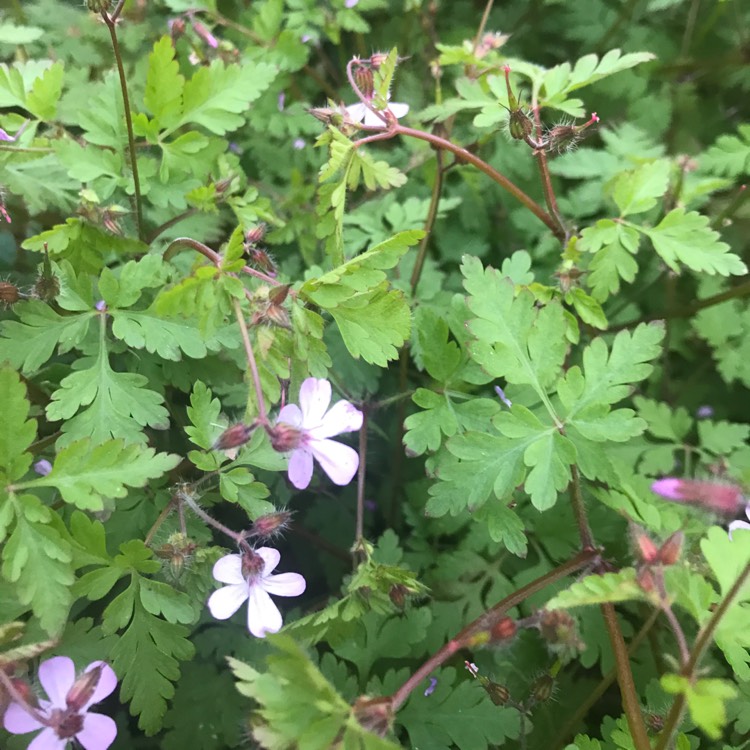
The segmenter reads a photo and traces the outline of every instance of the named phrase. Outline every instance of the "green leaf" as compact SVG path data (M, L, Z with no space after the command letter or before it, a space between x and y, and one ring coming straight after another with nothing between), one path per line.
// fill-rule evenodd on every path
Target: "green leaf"
M395 750L399 745L370 733L356 720L351 707L339 694L300 648L287 636L274 635L267 639L276 651L266 658L264 671L258 671L249 665L230 657L229 664L238 681L237 688L240 693L255 700L260 705L254 717L253 737L268 747L285 748L295 745L306 750L327 750L337 739L343 747L366 750ZM289 711L290 702L295 706L294 712ZM317 700L308 700L313 694Z
M701 447L719 456L727 455L744 445L750 436L750 425L732 423L725 421L714 422L702 420L697 423L698 433Z
M10 66L4 64L0 65L0 107L18 106L24 108L39 120L51 120L55 117L57 106L62 90L63 66L61 62L52 63L45 60L31 60L24 62L18 62Z
M52 357L56 348L60 354L69 351L83 340L89 328L93 313L65 317L57 313L48 305L38 300L31 300L17 304L14 309L20 321L3 321L0 332L3 337L0 341L0 360L7 360L27 375L35 372Z
M31 606L43 629L50 634L59 634L65 625L73 598L71 589L74 579L72 568L72 551L70 545L50 523L53 514L32 495L23 495L16 498L16 526L2 549L2 576L14 586L14 591L21 603Z
M678 261L694 271L725 276L732 275L743 275L747 273L747 267L737 255L729 252L730 246L718 240L719 234L709 227L709 218L694 211L686 213L684 208L676 208L666 215L658 225L651 229L640 227L639 229L651 239L654 248L668 266L675 272L679 271Z
M145 443L144 427L164 428L168 423L168 413L163 404L163 396L146 388L149 379L140 374L115 372L111 369L106 347L102 341L97 358L83 358L76 363L80 369L62 379L59 389L54 392L46 413L49 420L66 420L62 427L63 434L58 442L58 446L64 446L81 438L89 437L95 443L101 443L113 438L122 438L127 442ZM76 414L83 406L88 407Z
M110 440L98 445L87 438L67 445L60 450L53 465L53 470L47 476L28 482L27 486L54 486L58 488L64 500L83 510L103 510L105 498L119 499L127 495L127 487L143 487L149 480L158 478L176 466L180 460L179 456L163 453L157 453L151 448L135 444L127 445L121 440Z
M589 266L587 281L591 288L593 297L601 302L620 290L620 279L629 283L633 281L638 270L638 264L633 256L637 253L640 239L638 232L633 228L609 219L599 221L592 227L585 228L576 247L580 251L594 254Z
M171 128L179 124L182 113L182 97L186 79L179 73L179 66L175 59L175 51L171 37L165 35L154 44L153 50L149 58L149 64L144 95L144 104L158 122L160 128Z
M179 662L191 659L195 652L194 646L187 638L189 631L183 625L169 623L149 613L140 600L141 591L138 582L133 581L130 592L131 602L125 630L116 642L111 654L113 669L122 679L120 686L120 699L130 701L130 714L139 716L138 725L149 737L154 734L162 727L162 720L167 709L167 701L174 696L174 685L180 678ZM113 632L112 626L125 627L105 619L105 632Z
M0 421L0 471L5 482L10 483L21 477L28 471L32 458L26 451L36 437L37 424L35 419L29 419L30 405L26 397L26 387L20 380L18 374L9 368L3 366L0 370L0 413L3 417Z
M453 666L440 670L435 691L426 698L421 691L415 691L397 715L397 721L408 731L411 747L435 750L449 750L454 747L482 750L507 744L507 740L518 737L520 730L520 719L517 711L509 707L496 706L479 684L468 680L459 680Z
M701 158L701 166L716 173L733 177L737 177L750 172L750 124L743 124L738 127L738 136L730 135L721 135L713 146L709 148Z
M643 590L636 581L636 571L632 568L626 568L617 573L608 573L600 575L590 575L573 584L567 589L559 593L545 604L547 609L563 609L580 606L599 604L607 602L617 602L635 600L642 600L647 598Z
M411 318L410 309L402 293L398 291L387 291L385 283L378 288L351 297L329 310L339 328L343 340L351 355L356 358L362 357L366 362L385 367L388 361L398 357L398 350L409 337Z
M645 212L657 205L657 200L664 195L668 187L671 168L671 162L667 159L660 159L641 165L635 169L620 174L615 181L612 191L612 196L620 211L621 217Z
M726 702L737 696L737 688L727 680L708 678L699 679L691 684L690 680L682 675L672 674L666 674L661 677L661 685L665 691L671 694L683 694L686 699L691 718L699 728L703 730L709 738L717 740L721 737L723 729L727 722L726 707Z
M492 377L501 377L514 384L530 384L542 399L546 399L546 387L555 380L561 368L567 347L565 318L562 307L554 302L538 310L532 292L522 291L516 298L514 283L509 279L504 279L494 268L483 269L478 259L465 256L462 267L465 288L470 295L467 305L477 318L469 320L469 329L477 340L470 346L471 355Z

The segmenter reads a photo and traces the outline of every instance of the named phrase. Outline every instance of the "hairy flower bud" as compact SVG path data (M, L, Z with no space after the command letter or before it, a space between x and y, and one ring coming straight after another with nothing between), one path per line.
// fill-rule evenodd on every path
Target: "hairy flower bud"
M553 610L543 610L539 615L539 632L552 651L560 652L581 651L585 649L585 645L580 638L576 621L566 610L557 609Z
M368 696L360 696L355 702L353 708L354 715L358 722L367 730L380 737L385 737L390 731L393 721L392 699L388 697L369 698Z
M165 544L154 550L154 554L167 562L171 576L175 581L179 580L186 566L189 562L198 546L184 534L178 532L171 535Z
M284 510L264 515L255 520L251 529L246 535L247 537L258 538L265 540L269 539L283 532L289 525L291 518L291 512Z
M278 452L285 452L293 450L299 446L302 436L301 431L294 427L285 423L281 422L272 427L266 427L266 431L269 437L272 447Z
M87 6L90 11L98 13L109 10L110 4L110 0L87 0L86 3Z
M684 537L683 532L679 531L672 534L662 545L659 550L659 560L662 564L667 566L675 564L680 559Z
M638 532L635 536L635 540L638 547L638 553L642 562L646 564L652 564L658 561L659 555L659 549L653 541L644 532Z
M69 709L77 712L82 710L93 694L100 679L104 664L102 663L82 674L74 683L66 695L66 703Z
M11 282L0 281L0 301L3 305L10 306L19 300L20 294L18 287L10 283Z
M245 233L245 241L250 245L256 245L262 241L266 233L266 228L267 226L263 221Z
M265 565L263 558L252 549L247 546L242 552L242 556L241 567L242 575L246 580L251 581L255 579L263 572Z
M531 687L529 697L529 704L534 705L547 702L553 695L555 687L555 681L551 674L545 672L535 680Z
M516 621L509 617L503 617L492 626L490 632L492 642L508 641L514 637L517 631L517 626Z
M652 482L651 491L671 501L694 505L729 517L737 515L746 502L741 489L735 485L710 481L668 477Z
M368 100L372 98L374 90L374 80L372 68L359 65L354 71L354 80L362 95Z
M584 124L579 126L568 123L562 123L553 127L548 131L546 139L546 150L550 152L563 153L572 149L584 138L586 129L595 123L599 122L599 118L596 113L592 113L591 118Z
M255 424L247 425L243 423L239 423L227 429L222 433L214 444L213 450L226 450L238 447L244 445L249 441L256 426Z

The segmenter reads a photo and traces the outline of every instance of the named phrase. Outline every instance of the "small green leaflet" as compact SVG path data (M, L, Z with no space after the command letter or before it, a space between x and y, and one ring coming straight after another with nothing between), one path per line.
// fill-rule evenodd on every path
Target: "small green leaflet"
M565 609L579 606L599 604L607 602L617 602L633 600L643 600L646 596L642 588L636 581L636 571L632 568L627 568L615 573L607 573L600 575L590 575L574 583L567 589L559 593L545 604L547 609Z

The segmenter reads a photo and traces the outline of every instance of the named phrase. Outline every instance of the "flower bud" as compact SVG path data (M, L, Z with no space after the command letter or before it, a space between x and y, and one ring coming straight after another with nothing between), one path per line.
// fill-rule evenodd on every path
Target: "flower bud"
M591 119L583 125L579 126L567 123L562 123L551 128L547 134L546 150L550 152L563 153L572 149L584 138L584 131L595 123L599 122L599 118L596 113L592 113Z
M656 591L657 588L655 579L650 569L646 568L641 568L636 575L636 581L640 587L645 593L650 594Z
M580 639L576 620L565 610L558 609L554 610L543 610L539 615L539 630L542 637L553 651L581 651L585 649L585 643Z
M533 128L533 124L530 118L520 109L511 110L509 120L509 130L512 138L518 140L522 140L531 135Z
M269 253L264 249L248 244L245 248L247 253L249 265L262 271L271 276L275 277L277 272L275 262Z
M87 0L86 3L87 6L90 11L98 13L108 10L110 6L110 0Z
M264 515L255 520L251 529L246 535L252 538L256 537L264 540L269 539L283 532L289 525L291 518L291 512L283 510L273 513Z
M388 54L383 52L376 52L371 55L369 62L373 69L378 70L386 61L388 57Z
M534 705L547 702L553 695L555 687L555 679L548 673L544 673L535 680L530 689L529 700L530 704Z
M248 442L256 426L255 424L249 425L243 423L239 423L227 429L221 434L213 446L213 450L226 450L242 446Z
M12 305L19 300L20 296L18 287L8 282L0 281L0 303L8 306Z
M265 565L263 558L252 549L247 546L242 552L241 571L244 578L249 581L255 579L263 572Z
M680 531L672 534L662 545L658 552L659 561L664 565L674 565L680 558L685 535Z
M362 95L368 100L372 98L374 90L374 85L373 72L371 68L362 66L358 66L354 72L354 80Z
M245 233L245 241L251 245L256 245L262 241L266 233L266 224L262 222Z
M370 698L366 696L359 696L353 706L353 714L362 727L380 737L385 737L390 731L393 721L392 698L386 697Z
M652 564L658 561L659 555L659 550L653 541L644 533L638 532L635 539L641 561L646 564Z
M400 609L404 608L409 589L404 584L395 584L389 588L389 597L395 606Z
M48 259L47 257L43 266L43 270L37 278L33 290L33 295L44 302L51 302L56 299L60 291L60 284L58 279L52 272Z
M694 505L729 517L737 515L738 511L745 505L745 499L740 488L735 485L708 481L668 477L653 482L651 486L652 492L672 501Z
M508 617L504 617L495 623L490 630L492 642L508 641L514 637L517 631L516 621Z
M302 438L302 434L300 430L285 423L281 422L272 427L265 427L273 448L278 452L285 452L293 450L299 446Z
M175 18L168 21L168 26L172 39L174 40L182 36L185 32L186 28L186 24L183 18Z
M665 719L663 715L650 711L644 712L644 719L647 727L652 733L656 734L662 731Z
M82 674L74 683L66 695L66 703L69 709L76 712L81 711L92 696L100 679L104 664L102 661L95 667Z

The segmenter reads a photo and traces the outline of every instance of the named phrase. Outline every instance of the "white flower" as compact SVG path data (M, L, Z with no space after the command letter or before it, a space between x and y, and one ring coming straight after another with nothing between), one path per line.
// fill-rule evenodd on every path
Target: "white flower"
M280 554L276 549L263 547L255 550L247 550L244 555L230 554L218 559L213 568L212 575L219 582L229 584L213 592L208 601L208 606L213 618L224 620L232 616L247 599L248 603L247 625L251 635L262 638L268 633L278 632L282 626L282 615L268 594L286 597L297 596L305 592L306 582L302 575L295 573L271 574L280 561Z
M346 111L353 122L362 122L365 126L383 128L387 127L385 122L379 117L362 102L359 102L346 107ZM405 103L389 102L387 109L396 119L400 119L406 115L409 111L409 105Z
M354 476L359 466L358 452L351 447L328 438L347 432L359 430L363 422L363 413L348 401L341 400L328 409L331 400L332 390L330 382L324 379L308 378L302 383L299 396L300 406L289 404L282 408L277 418L277 432L282 433L284 424L292 427L294 434L290 436L292 452L288 463L288 478L297 489L305 489L312 478L314 457L334 483L341 486L348 484ZM279 443L278 448L285 448L284 443Z
M732 532L738 530L736 529L750 530L750 523L740 520L735 520L729 524L728 531L729 529L729 538L732 539ZM750 521L750 504L748 504L745 509L746 515Z

